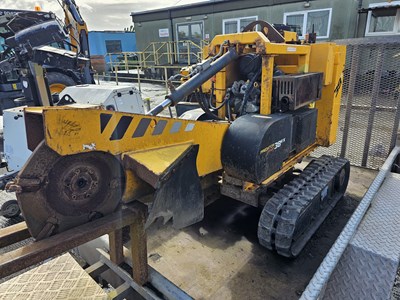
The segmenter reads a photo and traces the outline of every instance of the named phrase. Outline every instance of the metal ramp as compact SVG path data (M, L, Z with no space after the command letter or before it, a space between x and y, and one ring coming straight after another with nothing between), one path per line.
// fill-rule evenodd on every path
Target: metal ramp
M390 173L386 178L359 227L355 235L347 247L343 255L328 282L323 299L390 299L392 288L395 280L400 258L400 224L399 220L400 212L400 174Z
M97 283L81 267L70 254L67 253L49 261L1 284L0 285L0 299L47 299L51 300L58 299L109 299L107 295Z
M119 210L111 214L55 235L36 241L31 238L26 223L22 222L0 229L0 280L7 280L0 284L0 299L38 299L42 300L69 299L133 299L193 299L147 264L147 238L144 227L148 208L143 204L135 201L125 205ZM92 249L93 263L84 271L71 255L63 253L95 239L103 235L107 242L108 253L96 248ZM112 279L112 285L115 289L105 293L92 278L100 277L111 283L108 278ZM129 228L129 251L123 246L123 227ZM128 263L122 268L122 263ZM11 277L18 273L18 277Z
M300 299L390 299L398 270L400 258L400 224L399 220L400 210L400 174L391 171L395 169L399 170L400 152L400 146L396 146L393 150L357 208L316 272Z

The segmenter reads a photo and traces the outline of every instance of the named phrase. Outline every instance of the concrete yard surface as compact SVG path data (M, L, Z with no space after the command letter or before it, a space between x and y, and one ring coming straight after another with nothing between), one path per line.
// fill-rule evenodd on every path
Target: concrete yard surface
M206 208L204 220L183 230L174 230L170 224L163 225L158 223L152 225L148 231L148 259L150 265L190 295L196 299L298 299L324 257L344 226L372 181L377 172L352 166L349 186L346 195L338 204L297 259L287 259L270 252L258 244L257 233L258 220L261 210L225 197L218 200ZM0 225L4 227L22 221L22 217L10 220L0 216ZM15 199L15 195L11 193L1 192L0 204L10 199ZM12 249L2 249L7 252Z
M204 220L183 230L174 230L170 224L163 225L158 223L152 225L148 231L148 259L150 265L190 295L196 299L298 299L324 257L344 226L372 181L377 172L352 166L349 186L346 195L338 204L297 259L287 259L270 252L258 244L257 233L258 220L261 210L225 197L218 200L206 208ZM21 216L13 221L0 216L1 227L8 226L22 220ZM0 202L15 198L15 194L2 192Z
M165 225L155 224L149 229L148 238L149 264L158 271L190 295L196 299L298 299L324 257L344 226L372 181L377 172L352 166L349 186L346 194L325 221L297 259L287 259L270 252L258 244L257 233L258 220L261 210L225 197L218 200L206 208L204 221L182 230L174 230L170 224Z
M261 210L225 197L218 200L206 208L204 220L183 230L174 230L169 222L165 225L157 223L152 225L148 231L148 259L150 265L190 295L196 299L298 299L322 260L347 221L375 176L377 172L352 166L349 186L346 195L338 204L297 259L287 259L270 252L258 244L257 233L258 220ZM1 227L8 226L22 220L21 216L13 221L0 216ZM15 198L15 194L2 192L0 202Z

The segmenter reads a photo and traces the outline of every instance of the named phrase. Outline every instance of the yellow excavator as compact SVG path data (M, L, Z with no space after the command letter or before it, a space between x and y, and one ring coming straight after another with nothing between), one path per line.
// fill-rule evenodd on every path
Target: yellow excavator
M46 75L49 85L50 93L53 94L57 93L58 94L66 87L81 84L90 84L94 83L92 65L91 67L88 34L88 30L87 25L80 13L79 8L75 1L76 0L61 0L58 1L64 12L64 25L69 37L69 41L68 43L72 52L76 53L76 61L78 57L87 59L87 62L83 64L78 63L74 69L67 69L62 66L47 66L46 68L47 74Z
M90 61L90 56L87 24L80 13L79 8L74 0L63 0L59 1L64 13L64 23L69 35L69 41L71 46L71 50L75 52L79 56L84 57L89 59L88 63L82 66L80 75L77 77L70 76L70 74L64 74L61 69L60 73L71 78L71 80L62 79L63 75L59 75L59 79L54 79L50 84L50 89L51 93L59 93L67 86L76 85L81 83L84 84L89 84L94 83L93 72Z
M42 239L111 213L121 207L121 202L141 201L149 206L148 226L158 218L171 219L174 228L183 228L203 219L205 205L222 194L262 209L258 229L259 240L262 245L286 257L296 257L344 193L348 184L350 168L347 159L325 156L311 161L302 172L294 167L319 146L327 147L336 141L342 86L342 73L345 61L345 47L331 43L299 43L295 33L278 30L266 22L257 21L238 34L217 35L205 50L205 59L182 75L184 82L170 93L163 102L144 115L101 110L97 107L34 107L25 109L28 146L34 152L17 177L7 188L17 192L17 198L31 235L37 239ZM159 117L158 113L171 106L178 106L191 101L196 107L183 113L179 118ZM261 31L253 31L258 26Z

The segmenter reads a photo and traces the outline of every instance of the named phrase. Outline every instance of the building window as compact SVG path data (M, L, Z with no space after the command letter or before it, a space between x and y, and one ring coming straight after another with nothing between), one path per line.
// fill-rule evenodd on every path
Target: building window
M310 33L314 31L317 35L317 38L329 38L330 26L331 24L332 8L327 8L329 9L324 9L304 11L288 13L284 13L284 24L289 25L296 26L298 29L298 34L300 38L304 38L306 33Z
M121 40L107 40L105 41L107 53L118 53L122 52L122 49Z
M201 42L199 41L203 39L203 22L192 22L188 23L183 23L177 24L177 30L178 40L191 40L197 42Z
M365 35L368 36L394 34L400 34L400 7L399 9L400 1L392 1L394 2L374 3L369 5L370 10L368 13L366 29Z
M231 19L224 19L223 22L223 34L227 34L234 33L242 32L245 27L252 22L258 20L258 16L253 16L251 17L247 17Z

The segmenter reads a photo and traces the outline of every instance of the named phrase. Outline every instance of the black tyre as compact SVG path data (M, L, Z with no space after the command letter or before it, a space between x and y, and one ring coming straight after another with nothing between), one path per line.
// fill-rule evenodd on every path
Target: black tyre
M1 207L1 211L4 217L9 218L14 218L19 216L21 212L17 201L15 200L7 200Z
M65 87L69 86L73 86L77 84L72 78L65 74L57 72L48 72L46 75L48 82L51 94L60 93Z

